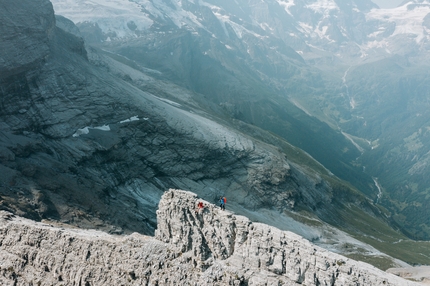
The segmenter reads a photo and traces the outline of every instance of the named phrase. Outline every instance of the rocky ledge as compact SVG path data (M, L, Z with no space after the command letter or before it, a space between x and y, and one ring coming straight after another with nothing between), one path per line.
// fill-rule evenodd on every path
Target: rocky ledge
M0 285L301 285L418 285L364 263L358 262L315 246L298 235L259 223L254 223L242 216L237 216L204 201L205 207L202 211L196 213L195 208L199 198L193 193L176 190L169 190L162 196L157 213L158 225L155 238L134 233L126 236L116 236L97 231L72 228L52 223L41 223L18 217L4 211L0 212Z

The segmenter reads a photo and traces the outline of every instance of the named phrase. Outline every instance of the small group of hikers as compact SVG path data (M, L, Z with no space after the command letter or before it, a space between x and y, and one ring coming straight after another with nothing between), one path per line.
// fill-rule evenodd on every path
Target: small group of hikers
M201 201L199 201L197 205L197 207L195 211L196 214L201 214L203 212L204 206L203 202ZM227 201L225 196L221 196L219 199L219 205L222 210L225 210L226 201Z
M219 202L220 204L220 208L223 210L225 210L226 201L226 197L222 197L221 195Z

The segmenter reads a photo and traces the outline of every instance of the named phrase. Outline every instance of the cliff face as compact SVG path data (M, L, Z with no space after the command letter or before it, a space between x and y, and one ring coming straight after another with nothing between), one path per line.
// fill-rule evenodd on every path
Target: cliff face
M5 285L196 285L376 285L415 285L415 284L379 270L367 264L354 261L315 246L297 235L258 223L253 223L244 217L234 215L206 202L204 210L200 213L195 213L195 206L199 200L193 193L175 190L170 190L162 196L157 213L159 223L155 238L140 235L136 233L128 236L114 236L95 231L73 229L34 222L14 216L6 212L0 212L0 284Z

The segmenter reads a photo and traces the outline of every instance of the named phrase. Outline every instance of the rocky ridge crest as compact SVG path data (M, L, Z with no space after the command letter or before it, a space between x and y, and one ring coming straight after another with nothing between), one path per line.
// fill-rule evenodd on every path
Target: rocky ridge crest
M313 245L298 235L259 223L254 223L242 216L237 216L228 211L222 211L214 205L204 202L206 207L200 214L194 211L199 198L193 193L171 189L164 194L159 204L158 214L158 227L155 238L134 233L127 236L116 236L97 231L76 229L36 222L18 217L4 211L0 211L0 284L5 285L202 285L380 285L417 285L414 283L384 272L364 263L358 262L330 252Z

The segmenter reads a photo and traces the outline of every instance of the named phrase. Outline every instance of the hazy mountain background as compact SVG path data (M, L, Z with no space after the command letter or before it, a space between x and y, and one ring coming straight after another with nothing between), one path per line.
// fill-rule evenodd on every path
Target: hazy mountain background
M270 131L307 152L336 175L352 184L365 194L394 213L390 218L412 237L423 239L430 238L426 228L429 216L425 202L427 198L426 155L429 150L426 137L428 85L428 33L427 20L430 10L428 1L407 1L400 7L381 11L370 1L302 1L226 2L180 1L148 2L135 0L120 8L114 0L109 6L95 2L84 4L77 1L53 1L57 13L68 17L76 22L87 42L97 47L119 54L140 65L161 72L163 77L194 92L194 98L200 102L205 101L223 109L226 115ZM303 125L309 126L309 133Z
M392 8L396 7L400 4L401 4L403 0L373 0L373 2L377 4L380 8Z
M26 1L19 4L7 0L1 10L3 43L6 57L0 62L2 102L1 116L2 208L34 218L55 218L80 225L108 229L113 232L131 231L154 232L156 202L168 187L190 190L209 200L226 193L231 207L238 213L294 231L321 245L384 268L399 262L380 254L385 253L412 264L429 264L428 241L430 237L428 204L430 200L428 182L430 142L429 60L430 3L425 0L406 1L395 9L380 9L371 0L271 0L259 1L135 0L89 1L53 0L54 18L48 1L38 0L43 6ZM34 10L34 17L24 13L29 6ZM332 225L348 234L333 230Z
M159 71L165 78L193 91L195 100L216 105L207 108L272 132L307 152L337 176L349 182L379 205L387 209L391 223L413 239L429 239L428 182L427 178L429 143L427 135L428 121L428 41L430 6L428 1L405 1L397 8L381 11L370 1L269 1L215 1L130 1L128 5L139 7L142 13L136 11L132 17L114 13L114 20L108 16L116 7L97 6L98 15L93 15L94 7L54 0L57 11L75 21L87 41L95 46L121 55L142 66Z

